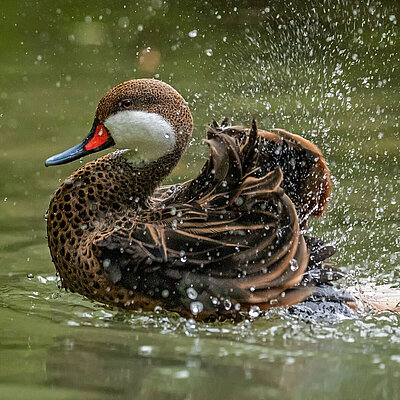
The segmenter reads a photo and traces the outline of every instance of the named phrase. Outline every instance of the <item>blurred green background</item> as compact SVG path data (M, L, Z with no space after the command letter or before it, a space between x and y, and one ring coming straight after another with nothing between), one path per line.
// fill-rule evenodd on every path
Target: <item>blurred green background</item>
M167 182L194 177L209 154L202 142L208 122L230 117L236 123L248 124L254 116L262 128L281 127L314 141L325 155L334 176L335 188L326 218L312 224L310 231L339 247L335 261L349 273L348 284L387 283L400 287L399 192L399 144L400 84L399 3L391 1L211 1L39 1L3 0L0 9L0 390L0 399L126 399L323 399L400 399L400 320L397 315L364 313L353 318L305 322L288 315L284 310L273 311L254 323L194 324L169 314L125 314L60 291L47 247L44 216L50 196L65 177L80 166L79 162L46 170L44 159L74 145L89 132L98 100L111 87L125 80L142 77L155 77L170 83L187 99L194 116L196 128L188 152Z

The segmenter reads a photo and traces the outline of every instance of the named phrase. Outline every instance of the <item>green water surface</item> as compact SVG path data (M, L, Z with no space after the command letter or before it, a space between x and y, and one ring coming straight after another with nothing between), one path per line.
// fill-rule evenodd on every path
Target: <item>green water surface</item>
M63 166L45 169L44 159L79 142L90 130L97 102L107 89L125 80L142 77L157 77L173 85L188 100L196 125L190 148L167 182L174 182L195 176L208 154L202 142L208 122L228 116L236 123L248 124L254 116L262 128L282 127L315 142L324 152L333 174L335 187L326 217L312 224L310 231L339 247L334 261L350 274L345 284L385 283L400 286L399 176L400 52L400 3L393 1L210 1L206 2L149 0L143 1L41 1L1 0L0 15L0 399L400 399L400 316L386 312L372 313L307 322L288 315L285 310L274 310L253 322L197 324L167 313L125 314L60 290L47 247L44 216L50 197L62 180L80 166L79 161Z

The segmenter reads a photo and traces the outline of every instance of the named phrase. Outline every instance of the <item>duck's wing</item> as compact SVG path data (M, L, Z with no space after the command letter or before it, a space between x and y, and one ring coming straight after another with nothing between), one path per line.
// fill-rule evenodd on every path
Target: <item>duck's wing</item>
M258 168L254 175L260 177L264 175L278 167L282 170L283 176L281 186L295 205L301 227L305 227L309 216L321 216L326 209L332 187L330 171L319 148L309 141L300 136L281 129L272 129L268 131L258 129L257 134L257 152L247 155L247 162L252 164L254 168ZM243 148L248 142L250 129L240 126L230 126L226 120L220 125L214 121L211 130L231 136L237 140L239 147ZM175 198L177 193L187 186L191 181L184 183L159 187L154 194L153 200L157 202L168 201Z
M273 129L269 131L258 130L259 154L255 155L253 160L258 168L258 177L278 167L282 168L283 175L282 187L295 205L301 226L305 227L307 220L309 216L320 216L326 208L331 190L331 182L329 169L320 150L314 144L300 136L281 129ZM249 129L240 126L214 125L216 130L237 138L241 146L245 146L248 136Z
M234 316L242 310L248 310L252 307L266 309L272 306L295 304L308 296L313 290L315 283L312 279L304 279L310 259L310 249L301 233L294 204L281 187L283 177L281 168L277 168L261 176L257 164L260 142L254 122L244 145L238 138L210 128L207 142L210 146L211 156L199 176L181 187L173 197L159 204L159 208L143 211L132 226L130 221L120 223L118 227L96 241L97 253L109 279L118 284L165 304L166 308L201 319L214 315L224 315ZM326 257L320 255L319 263Z

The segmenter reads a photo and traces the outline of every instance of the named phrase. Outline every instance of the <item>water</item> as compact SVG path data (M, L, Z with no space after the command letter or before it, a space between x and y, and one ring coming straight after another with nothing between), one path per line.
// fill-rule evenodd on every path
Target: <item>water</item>
M314 141L324 152L334 175L335 188L326 218L311 225L311 232L335 243L340 250L334 260L349 273L348 283L390 283L399 288L400 277L399 226L399 49L399 6L394 2L327 1L323 4L296 2L266 6L260 1L220 6L219 2L198 3L150 1L112 4L104 1L35 3L4 1L1 6L0 43L0 201L0 399L105 399L109 398L162 399L281 399L336 398L391 399L400 398L400 317L389 313L369 313L326 320L302 321L280 309L248 323L199 324L162 312L126 314L60 291L47 248L44 216L49 198L61 181L78 167L80 163L44 169L44 159L77 143L89 131L97 101L107 89L124 80L141 77L157 77L171 84L188 99L197 126L188 153L169 179L169 183L194 177L207 155L203 142L205 125L215 118L232 117L234 122L249 124L253 115L262 127L283 127Z

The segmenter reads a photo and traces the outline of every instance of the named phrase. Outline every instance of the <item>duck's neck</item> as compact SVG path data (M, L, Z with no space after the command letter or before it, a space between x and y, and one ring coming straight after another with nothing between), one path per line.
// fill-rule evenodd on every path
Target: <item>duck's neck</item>
M97 160L98 163L106 162L106 170L111 172L108 177L109 183L113 188L116 195L121 202L131 203L133 198L135 204L143 205L165 178L167 177L178 162L182 154L182 151L176 151L168 153L153 161L142 161L131 157L128 151L120 150L105 156Z

